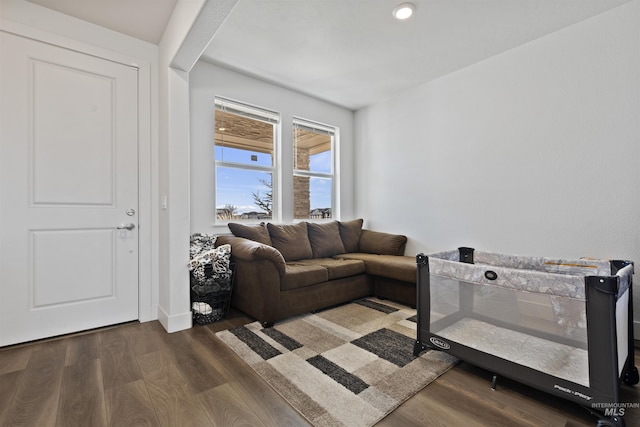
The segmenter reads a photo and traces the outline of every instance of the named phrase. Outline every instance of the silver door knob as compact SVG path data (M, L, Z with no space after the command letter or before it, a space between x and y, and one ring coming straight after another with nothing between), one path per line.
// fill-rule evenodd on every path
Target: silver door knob
M135 228L135 224L131 223L127 223L129 224L121 224L115 228L119 229L117 230L132 230Z

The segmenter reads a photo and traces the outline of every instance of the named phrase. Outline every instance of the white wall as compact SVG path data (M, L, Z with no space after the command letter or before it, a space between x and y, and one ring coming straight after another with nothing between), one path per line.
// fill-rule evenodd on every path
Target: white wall
M282 157L285 168L292 164L292 117L297 116L340 127L340 155L342 160L340 197L341 219L352 219L354 210L353 203L353 112L349 110L283 88L200 60L190 73L190 105L191 127L190 143L191 155L191 231L205 233L228 233L228 227L212 227L215 216L215 177L213 153L214 129L214 96L222 96L276 111L281 114L282 126ZM293 208L291 197L283 200L283 222L293 222ZM293 181L291 173L283 173L282 181L283 193L293 194Z
M160 90L159 109L160 113L158 170L160 211L158 224L159 240L159 294L158 319L169 333L192 327L189 296L188 260L190 220L189 195L189 72L215 33L239 0L219 0L215 1L193 0L177 3L159 46L160 56Z
M370 228L404 233L409 237L408 254L469 246L490 251L528 255L630 259L640 265L640 31L640 1L635 1L356 112L356 214L365 217ZM636 319L640 318L636 297Z

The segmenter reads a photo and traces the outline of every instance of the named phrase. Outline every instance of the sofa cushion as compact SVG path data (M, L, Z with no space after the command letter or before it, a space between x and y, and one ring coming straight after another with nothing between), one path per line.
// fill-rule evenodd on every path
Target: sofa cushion
M362 230L363 219L358 219L354 220L345 222L341 221L339 223L339 230L342 241L346 252L358 252L359 248L359 243Z
M264 223L259 224L251 225L236 223L228 223L228 226L232 234L237 237L242 237L248 239L271 246L272 246L272 243L269 232L264 224Z
M404 255L404 252L407 240L406 236L367 230L362 230L359 243L359 252L386 255Z
M287 262L286 266L285 275L281 278L280 289L282 291L296 289L314 285L316 284L325 282L329 280L327 268L317 265L311 265L294 262Z
M301 222L293 225L279 225L268 223L267 226L273 247L280 251L286 262L297 260L312 258L313 254L308 235L306 222Z
M328 279L331 280L352 276L365 273L365 266L363 260L349 259L323 258L313 258L315 259L303 260L295 262L302 265L310 265L321 266L327 269L328 273Z
M381 255L365 253L349 253L347 254L337 255L336 258L358 260L364 261L366 273L377 276L385 277L411 283L416 283L417 266L415 257L409 256Z
M340 234L338 223L337 221L326 223L307 223L309 241L311 245L313 254L313 258L324 258L329 257L346 252Z

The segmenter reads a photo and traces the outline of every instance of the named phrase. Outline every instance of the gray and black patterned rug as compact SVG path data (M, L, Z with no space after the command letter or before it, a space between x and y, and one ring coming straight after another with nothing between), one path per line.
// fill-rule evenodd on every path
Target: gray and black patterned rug
M299 412L315 426L371 426L377 422L454 365L457 359L443 352L429 351L416 358L412 353L416 333L415 310L395 303L369 298L321 312L306 315L278 323L272 328L262 328L259 321L215 334L232 349Z

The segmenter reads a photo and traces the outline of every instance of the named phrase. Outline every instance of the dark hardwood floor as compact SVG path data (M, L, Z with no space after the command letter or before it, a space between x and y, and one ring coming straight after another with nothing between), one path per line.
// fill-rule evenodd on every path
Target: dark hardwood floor
M128 426L309 426L307 422L213 334L218 331L250 322L250 318L233 311L227 320L168 335L158 322L131 323L70 336L0 349L0 426L69 427ZM380 422L378 426L568 426L595 426L597 419L579 406L503 378L499 381L497 390L491 390L491 374L466 363L460 363L402 405ZM640 402L640 387L623 386L623 402ZM640 408L626 409L626 426L640 426ZM636 365L640 366L640 359L636 352Z

